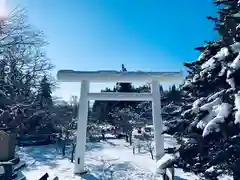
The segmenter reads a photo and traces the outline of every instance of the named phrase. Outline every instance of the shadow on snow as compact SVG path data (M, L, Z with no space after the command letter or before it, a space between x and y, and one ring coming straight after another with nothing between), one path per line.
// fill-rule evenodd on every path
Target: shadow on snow
M49 166L50 170L56 168L62 164L59 160L68 159L70 160L71 156L70 158L71 150L72 150L71 146L66 146L66 156L62 156L61 149L61 147L60 147L55 144L51 145L38 146L24 147L20 147L20 150L16 151L21 160L24 160L27 165L28 166L24 169L27 171L38 169L37 167L42 166ZM98 151L104 148L102 143L88 143L86 146L86 151Z
M91 174L83 174L85 175L81 175L81 178L85 180L102 180L100 179L95 176Z

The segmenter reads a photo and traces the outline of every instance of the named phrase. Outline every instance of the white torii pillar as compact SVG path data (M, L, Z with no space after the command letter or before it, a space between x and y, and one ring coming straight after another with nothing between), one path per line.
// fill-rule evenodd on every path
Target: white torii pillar
M129 72L107 71L80 71L64 70L60 70L57 75L58 79L63 82L81 82L81 91L79 103L79 110L77 132L77 138L75 154L75 173L80 174L86 172L84 168L84 158L86 142L86 134L88 114L88 100L99 100L112 101L116 100L123 101L152 101L152 110L154 130L155 150L156 161L160 159L164 154L164 140L162 135L163 129L161 112L160 91L159 82L164 83L178 83L183 80L183 76L181 72ZM89 93L89 82L123 82L127 83L138 82L145 82L143 81L152 83L151 89L151 93L121 93L109 92L93 93Z

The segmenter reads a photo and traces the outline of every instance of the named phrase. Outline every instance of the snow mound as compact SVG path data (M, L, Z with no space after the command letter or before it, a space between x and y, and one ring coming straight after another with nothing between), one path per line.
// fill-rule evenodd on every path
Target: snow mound
M176 156L171 154L165 154L161 159L157 161L156 168L156 172L161 174L162 173L164 172L165 168L167 168L167 166L173 162L176 158Z

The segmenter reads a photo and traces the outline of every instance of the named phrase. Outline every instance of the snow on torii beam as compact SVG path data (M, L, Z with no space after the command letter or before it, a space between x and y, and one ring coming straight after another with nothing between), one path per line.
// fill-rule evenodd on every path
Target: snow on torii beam
M77 134L77 140L75 154L75 173L84 173L84 157L86 141L86 134L88 110L88 100L104 100L108 101L113 100L126 101L152 101L152 109L154 130L155 150L156 160L159 160L164 154L164 140L162 134L163 129L162 124L161 110L160 93L159 82L164 83L178 83L183 80L183 76L181 72L140 72L142 71L134 72L129 72L107 71L83 71L63 70L59 70L57 76L58 80L64 82L81 82L81 91L79 103L79 114ZM115 93L109 92L93 93L89 93L89 82L120 82L124 83L141 82L147 82L152 84L151 93Z
M80 82L84 80L90 81L93 82L127 82L132 83L133 81L138 82L151 82L154 80L170 83L179 83L179 81L182 81L183 77L181 72L144 72L140 71L134 72L129 71L125 72L113 71L82 71L64 70L60 70L57 75L59 80L61 81L70 82Z

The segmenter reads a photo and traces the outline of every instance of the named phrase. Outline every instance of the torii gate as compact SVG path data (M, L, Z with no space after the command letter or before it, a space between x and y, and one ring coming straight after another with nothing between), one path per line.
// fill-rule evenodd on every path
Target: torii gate
M57 76L58 80L64 82L81 82L81 87L79 105L79 111L77 131L77 139L75 153L75 168L74 172L77 174L81 174L86 172L84 168L84 158L86 142L86 133L88 114L88 101L91 100L119 101L152 101L152 110L154 130L155 152L156 160L159 160L164 154L164 140L162 135L163 129L161 113L161 106L160 93L159 82L164 83L178 83L183 80L183 76L181 72L129 72L107 71L83 71L63 70L59 70ZM89 82L120 82L124 83L141 82L147 82L151 83L151 93L123 93L109 92L93 93L89 93Z

